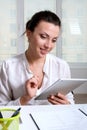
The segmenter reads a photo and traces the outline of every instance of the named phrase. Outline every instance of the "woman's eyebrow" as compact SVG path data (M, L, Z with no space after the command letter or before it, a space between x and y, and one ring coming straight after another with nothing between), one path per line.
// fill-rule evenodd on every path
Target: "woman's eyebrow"
M42 33L48 37L50 37L46 32Z
M47 35L45 36L50 37L50 35L45 32L44 31L44 35ZM55 36L54 38L53 36L53 39L57 39L58 37L59 36Z
M46 35L46 37L50 38L50 35L48 33L44 32L41 34ZM59 36L56 36L51 39L56 39L57 41L58 37Z

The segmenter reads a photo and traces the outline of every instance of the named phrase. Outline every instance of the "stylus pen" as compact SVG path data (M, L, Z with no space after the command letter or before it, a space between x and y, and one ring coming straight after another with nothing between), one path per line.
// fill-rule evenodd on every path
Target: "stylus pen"
M86 114L82 109L77 109L84 114L86 116L87 116L87 112Z
M36 126L38 130L40 130L40 129L36 122L31 113L30 112L30 116Z
M3 118L1 111L0 112L0 118Z
M13 117L17 115L21 109L22 108L18 108L13 114L11 117Z

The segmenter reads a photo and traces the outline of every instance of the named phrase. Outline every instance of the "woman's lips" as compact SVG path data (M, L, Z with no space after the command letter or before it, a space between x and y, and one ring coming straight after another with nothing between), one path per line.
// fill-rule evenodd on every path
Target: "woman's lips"
M47 54L48 52L48 50L44 49L40 49L42 54Z

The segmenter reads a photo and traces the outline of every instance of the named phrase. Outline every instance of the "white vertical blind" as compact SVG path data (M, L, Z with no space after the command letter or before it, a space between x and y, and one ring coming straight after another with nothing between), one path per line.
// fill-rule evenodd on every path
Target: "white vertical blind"
M16 41L17 37L17 11L16 4L16 0L7 0L9 1L4 0L0 0L0 62L5 59L9 58L11 56L15 55L17 52L17 45Z
M87 0L62 0L62 58L66 60L67 62L72 63L86 63L87 65L87 27L86 29L87 21Z
M40 0L0 0L0 63L5 59L6 59L24 51L27 47L28 43L25 38L24 36L20 36L25 30L25 25L27 21L28 20L29 20L34 13L41 10L46 10L44 9L50 10L56 13L57 11L58 16L61 17L62 23L62 28L61 35L55 48L52 52L53 53L62 58L68 62L71 68L72 74L73 72L73 77L79 77L77 76L83 77L87 77L87 31L86 27L87 21L87 0ZM81 76L80 74L81 72Z

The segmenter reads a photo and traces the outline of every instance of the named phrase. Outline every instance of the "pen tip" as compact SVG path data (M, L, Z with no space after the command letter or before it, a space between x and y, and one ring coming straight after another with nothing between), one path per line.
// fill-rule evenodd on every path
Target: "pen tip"
M20 108L17 110L21 110L21 106Z

